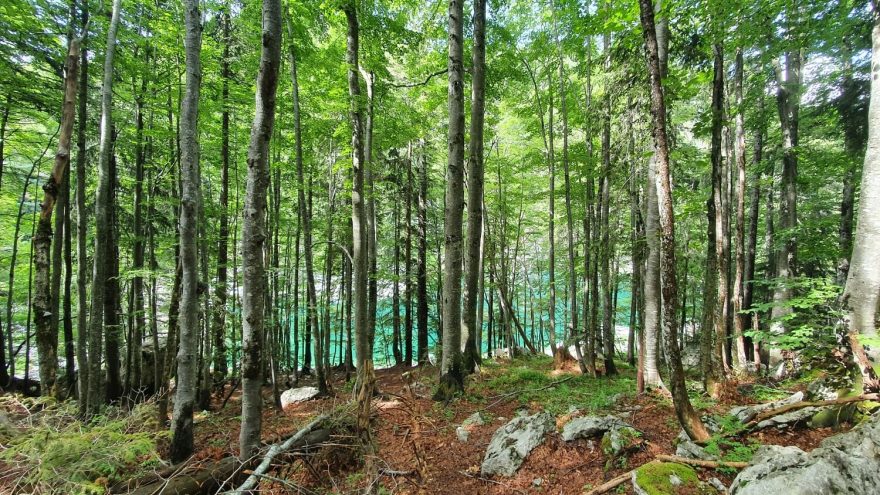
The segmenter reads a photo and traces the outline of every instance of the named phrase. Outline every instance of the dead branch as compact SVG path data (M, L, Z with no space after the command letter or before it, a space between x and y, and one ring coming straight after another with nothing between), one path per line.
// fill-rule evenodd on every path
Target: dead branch
M784 413L809 407L821 407L859 402L870 400L878 400L879 394L864 394L859 396L839 398L834 400L818 401L804 401L786 405L778 408L763 412L747 423L747 427L752 427L765 420Z
M315 419L295 434L282 443L272 445L258 466L245 481L236 489L226 493L237 495L248 492L254 489L259 480L259 475L266 473L271 465L272 461L276 456L289 450L296 446L297 442L303 439L328 417L327 415L321 415Z

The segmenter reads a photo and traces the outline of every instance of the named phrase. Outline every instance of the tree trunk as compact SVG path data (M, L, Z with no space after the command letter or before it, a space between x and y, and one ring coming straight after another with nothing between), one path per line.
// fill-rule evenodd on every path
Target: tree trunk
M199 101L201 82L201 17L198 0L186 0L184 7L185 13L185 27L186 85L182 105L180 126L181 170L181 198L179 228L180 234L180 256L182 271L179 328L179 347L177 357L176 391L171 429L170 459L173 463L182 462L193 453L193 413L197 392L199 324L199 295L198 232L200 201L200 174L198 133Z
M98 172L98 181L95 204L95 223L96 227L89 327L89 343L88 347L89 367L87 410L90 415L98 414L101 404L101 394L104 378L101 373L105 294L111 257L115 255L109 251L111 232L110 216L111 186L110 163L111 157L112 101L113 65L117 32L120 18L121 0L113 0L112 13L107 35L102 92L102 109L100 131L100 142Z
M611 283L610 265L611 251L609 215L610 204L611 158L611 92L606 90L605 97L603 119L602 148L602 170L599 184L601 209L600 217L601 227L601 245L600 249L603 290L603 312L602 335L604 362L606 376L612 376L617 374L614 358L615 351L614 346L615 331L614 327L615 309L612 304L612 291L616 290ZM605 72L611 72L610 34L606 32L603 38L603 49L605 53Z
M424 141L420 141L420 147L419 158L420 164L418 168L419 180L419 185L417 203L417 240L418 244L417 251L416 297L417 329L417 359L420 366L429 364L428 321L427 274L427 212L428 190L428 164Z
M844 166L843 186L840 207L839 241L840 251L837 269L837 281L838 285L844 285L848 275L852 243L854 219L855 186L858 161L860 160L864 151L866 134L865 115L861 110L860 99L860 88L853 78L851 39L844 38L842 46L842 54L843 76L841 84L841 95L839 100L838 109L844 133L844 146L847 156L847 160Z
M229 237L229 157L230 110L229 81L231 77L230 62L230 46L231 42L229 5L226 5L221 16L223 45L221 64L222 90L221 143L221 180L219 198L219 207L220 211L217 256L217 272L213 321L214 363L214 386L222 384L228 374L226 350L226 330L227 272Z
M464 202L464 166L463 161L464 151L463 44L463 0L450 0L448 15L448 109L449 117L448 140L448 158L446 176L446 194L444 222L445 255L443 259L442 323L442 353L440 367L440 382L434 400L449 400L453 394L464 389L463 379L464 373L461 350L461 287L462 257L462 221Z
M462 325L466 340L465 351L463 356L465 372L473 373L481 362L481 354L477 337L480 331L477 315L480 298L479 283L482 265L481 235L483 222L482 209L483 184L484 180L483 152L485 101L485 34L486 0L475 0L473 21L474 33L472 73L472 95L468 168L467 180L468 197L467 201L468 215L465 264L464 303Z
M371 402L375 385L373 370L372 344L370 340L370 324L368 287L369 283L369 237L365 191L365 168L362 126L361 94L358 76L359 58L359 26L355 2L350 0L341 5L347 20L347 39L346 62L348 67L349 115L352 132L352 201L353 277L354 318L357 361L357 381L354 390L358 406L357 415L357 430L368 465L368 472L375 467L369 457L374 452L370 426Z
M50 285L50 251L52 240L52 216L56 199L66 180L70 164L70 144L74 125L80 43L79 38L70 38L67 60L60 133L53 167L49 177L43 186L44 194L33 244L34 255L33 262L35 267L33 308L35 313L36 337L39 359L39 372L42 396L53 396L57 394L56 386L58 333L58 292L60 288L61 251L62 237L56 240L55 259L55 272ZM63 219L63 202L60 206L58 219ZM63 222L58 222L59 226L63 227ZM63 235L63 230L58 232Z
M735 347L734 364L736 371L740 373L746 369L746 352L745 339L743 333L746 321L746 316L741 314L743 308L743 295L745 260L745 200L746 162L745 123L743 100L743 57L742 48L738 48L736 52L736 64L734 84L737 111L735 129L736 167L737 176L735 197L736 201L735 220L736 218L735 247L735 273L732 298L732 305Z
M880 217L876 213L880 208L880 84L877 80L880 75L880 17L875 6L872 39L871 89L868 116L868 138L861 180L858 219L853 245L853 252L843 299L849 311L850 329L852 333L871 337L877 334L876 320L878 300L880 292L880 265L876 261L876 247L880 241Z
M411 367L413 358L413 344L412 340L413 334L412 295L412 216L413 190L412 155L412 142L408 147L408 152L406 162L407 171L406 169L407 179L406 188L405 235L405 247L404 251L405 263L404 276L405 280L404 299L405 308L404 325L404 360L406 367Z
M87 345L90 340L88 332L87 281L88 259L86 242L88 227L85 201L87 153L86 149L88 82L88 68L87 31L83 31L78 90L76 187L77 247L77 331L76 358L79 370L77 388L80 415L87 414L89 382L89 365ZM88 23L88 6L86 1L81 4L80 20L83 26Z
M262 0L262 46L259 72L257 77L256 107L251 132L247 158L248 170L242 234L243 282L242 311L243 318L242 337L242 410L239 459L244 461L252 457L260 447L262 398L260 393L263 379L261 362L263 351L262 347L265 313L265 290L264 277L265 271L264 248L266 240L266 217L267 189L269 181L269 143L274 125L277 82L280 63L281 33L281 0Z
M797 248L795 231L797 227L797 185L799 104L801 88L801 55L799 49L785 53L785 73L779 63L775 62L777 89L776 99L782 137L783 167L781 179L779 227L781 231L775 234L783 236L782 248L778 250L775 264L778 281L773 294L774 305L771 311L771 318L776 321L774 330L781 331L786 326L777 320L790 313L792 308L786 306L792 295L791 280L795 275ZM788 12L789 33L798 20L797 12Z
M658 191L661 244L662 297L664 314L668 315L663 325L666 334L671 370L670 382L674 408L680 423L689 437L697 441L706 441L710 436L690 403L686 389L684 372L680 358L675 321L677 298L674 224L668 142L665 118L666 114L658 49L657 32L655 28L653 5L650 0L640 0L641 22L647 50L648 69L651 86L651 108L657 168L657 183L647 187L656 187Z
M724 382L730 370L724 349L727 337L728 271L728 253L725 247L725 239L728 233L726 229L727 202L724 190L724 171L722 151L722 138L724 95L724 74L723 49L721 43L715 43L713 47L714 59L712 103L712 126L711 149L712 173L712 195L714 218L710 219L715 235L715 245L714 260L716 269L715 274L717 285L713 319L714 343L712 355L713 369L717 371L713 378Z

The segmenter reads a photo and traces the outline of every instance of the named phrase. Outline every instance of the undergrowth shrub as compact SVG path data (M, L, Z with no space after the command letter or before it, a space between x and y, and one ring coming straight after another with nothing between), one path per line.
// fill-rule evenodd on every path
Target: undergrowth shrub
M0 459L18 473L17 490L27 490L33 493L62 494L104 494L108 486L120 480L135 476L138 471L154 468L162 464L156 440L166 439L170 434L156 421L155 404L151 402L140 404L129 411L111 408L102 415L96 416L86 423L76 418L76 403L70 401L50 405L24 419L30 426L9 441L0 452Z

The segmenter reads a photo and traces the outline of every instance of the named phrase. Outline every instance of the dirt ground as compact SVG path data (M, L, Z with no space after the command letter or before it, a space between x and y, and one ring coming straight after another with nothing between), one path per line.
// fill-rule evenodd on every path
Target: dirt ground
M580 493L653 459L657 454L674 454L673 440L679 431L672 408L661 397L651 396L626 398L615 405L614 414L627 413L626 420L643 433L644 447L626 458L608 460L600 448L598 439L563 442L558 435L551 435L529 455L517 473L511 478L480 477L480 464L493 433L523 407L514 397L500 397L494 400L472 401L465 397L443 405L430 400L431 389L419 380L423 374L436 373L435 369L415 370L392 368L376 371L380 394L374 401L374 436L378 449L374 461L379 473L379 482L385 493L454 495L475 494L496 495L518 493L563 494ZM286 462L273 471L273 476L285 482L263 481L260 493L354 493L370 481L361 471L351 437L344 434L331 440L331 454L301 455L302 461ZM218 396L215 411L197 416L196 461L221 458L235 453L238 436L240 407L238 392L234 391L226 407L218 409L223 397ZM344 375L340 373L334 377L335 394L331 397L299 403L282 412L271 407L271 395L267 389L263 428L266 443L296 431L318 413L329 411L350 400L350 393L344 391ZM816 447L821 440L835 432L829 429L790 431L760 431L750 437L763 444L796 445L807 451ZM459 441L454 430L466 418L478 410L487 421L484 425L472 427L467 443ZM702 479L716 477L729 484L733 476L711 470L697 469ZM531 403L525 406L532 412L541 409L541 404ZM632 493L628 483L621 486L623 493ZM566 370L556 376L576 371Z

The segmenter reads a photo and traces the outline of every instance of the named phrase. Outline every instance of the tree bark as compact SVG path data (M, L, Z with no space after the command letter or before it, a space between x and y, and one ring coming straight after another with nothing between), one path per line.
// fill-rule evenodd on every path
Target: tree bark
M242 411L239 459L243 461L252 457L260 447L262 399L260 391L263 379L261 362L263 351L262 346L265 315L265 290L264 277L265 271L264 248L266 240L266 217L267 189L269 182L269 143L274 125L276 96L280 60L281 38L281 0L262 0L262 44L260 64L257 82L255 114L251 130L247 161L248 167L242 236L243 295L242 300Z
M647 52L647 63L651 86L651 109L653 124L653 133L657 163L657 184L647 186L657 188L659 204L659 219L661 235L661 257L663 314L667 315L663 325L666 334L671 372L670 381L674 407L679 421L687 434L692 440L701 441L708 440L709 435L696 412L691 405L688 397L678 344L675 320L677 297L675 251L675 239L668 142L665 119L666 113L654 16L654 10L650 0L640 0L640 16Z

